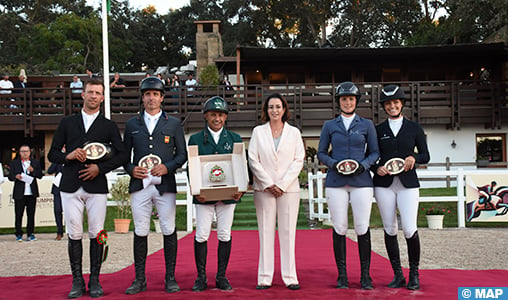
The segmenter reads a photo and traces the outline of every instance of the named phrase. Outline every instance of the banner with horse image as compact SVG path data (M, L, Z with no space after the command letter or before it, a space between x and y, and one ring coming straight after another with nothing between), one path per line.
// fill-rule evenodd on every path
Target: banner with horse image
M466 222L508 222L508 175L468 175L466 178Z

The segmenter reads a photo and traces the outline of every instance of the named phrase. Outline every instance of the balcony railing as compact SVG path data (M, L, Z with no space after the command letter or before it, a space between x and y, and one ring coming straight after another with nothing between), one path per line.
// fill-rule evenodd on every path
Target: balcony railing
M333 101L335 93L334 84L292 85L248 85L234 86L235 90L228 91L222 86L208 88L202 87L195 91L187 91L186 86L173 90L168 89L165 94L164 109L171 115L181 119L186 132L203 128L202 103L208 98L217 95L224 97L229 103L231 112L228 117L228 127L233 128L251 128L260 123L261 107L263 100L270 94L278 92L286 97L292 115L290 121L300 128L321 127L324 121L334 118L338 110L337 103ZM404 111L405 116L422 124L440 124L452 129L458 129L462 126L471 124L488 128L500 128L508 124L508 82L475 82L433 81L431 82L396 82L405 90L407 98ZM80 94L72 94L69 88L52 89L44 88L28 88L23 90L13 90L13 94L0 94L0 130L7 131L20 130L31 137L36 131L55 130L62 117L77 112L81 109L82 101ZM140 111L140 97L137 87L111 91L111 117L123 129L126 121ZM377 124L387 117L378 103L382 83L362 83L358 85L362 95L357 111L359 115L371 119Z

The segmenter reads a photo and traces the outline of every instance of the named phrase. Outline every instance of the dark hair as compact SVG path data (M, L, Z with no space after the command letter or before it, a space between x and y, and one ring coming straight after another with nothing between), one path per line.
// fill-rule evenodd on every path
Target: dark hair
M268 110L268 104L270 100L275 98L281 100L283 108L285 109L284 115L281 118L283 122L286 122L290 117L290 113L288 108L288 104L285 98L279 93L276 93L269 95L265 101L262 106L261 119L264 123L269 121Z
M105 88L104 83L101 79L95 78L93 77L86 81L84 85L86 91L86 86L89 85L101 85L103 88L103 92Z

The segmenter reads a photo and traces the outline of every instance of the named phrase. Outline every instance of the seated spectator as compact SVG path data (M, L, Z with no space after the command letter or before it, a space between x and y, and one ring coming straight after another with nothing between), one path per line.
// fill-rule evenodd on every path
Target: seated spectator
M81 95L83 86L83 84L79 77L76 75L73 76L73 80L70 84L71 92L73 95L73 97Z
M116 72L110 82L110 87L112 88L122 88L126 87L126 86L123 79L121 77L120 79L120 74L117 72ZM117 89L116 89L116 91L120 91Z
M2 80L0 80L0 94L12 94L12 90L14 87L13 83L9 80L9 76L8 75L4 75ZM10 108L18 108L16 105L12 104L11 103ZM15 101L15 99L10 99L11 101Z
M14 87L14 93L20 93L24 92L21 90L24 89L27 87L27 81L24 75L19 75L18 79L20 80L16 81L13 83Z
M2 80L0 80L0 94L11 94L14 87L13 83L9 80L9 76L8 75L4 75Z

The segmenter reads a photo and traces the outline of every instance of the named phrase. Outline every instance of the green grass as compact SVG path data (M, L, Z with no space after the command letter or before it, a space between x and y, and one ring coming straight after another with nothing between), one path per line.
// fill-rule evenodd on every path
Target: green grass
M232 230L257 230L257 226L256 213L252 194L248 193L242 198L242 202L237 205ZM418 227L427 227L427 222L423 208L428 209L428 208L437 206L451 212L445 214L444 223L444 227L458 227L457 212L457 202L421 202L419 206ZM456 188L426 188L420 190L420 196L456 196ZM499 228L508 228L508 222L466 222L466 227ZM177 206L176 219L176 224L177 230L186 230L186 207L182 206ZM108 231L114 231L114 220L116 216L116 207L108 207L104 228ZM373 203L370 224L371 228L382 228L382 223L377 205ZM305 215L305 208L302 200L301 202L297 226L298 229L309 229L309 222ZM52 233L56 232L56 227L36 227L36 233ZM0 228L0 234L14 234L14 228ZM349 225L351 229L353 223L351 209L349 209ZM178 194L177 199L184 199L186 195ZM318 224L318 228L326 228L330 226ZM130 232L134 229L133 221L130 225ZM87 224L85 215L85 222L84 227L86 232ZM154 226L151 222L151 230L154 231Z
M257 230L257 225L256 212L252 194L248 193L242 197L242 201L236 206L235 210L235 214L233 223L232 230ZM305 215L305 209L301 200L299 211L297 226L298 229L309 229L309 225L307 219Z

